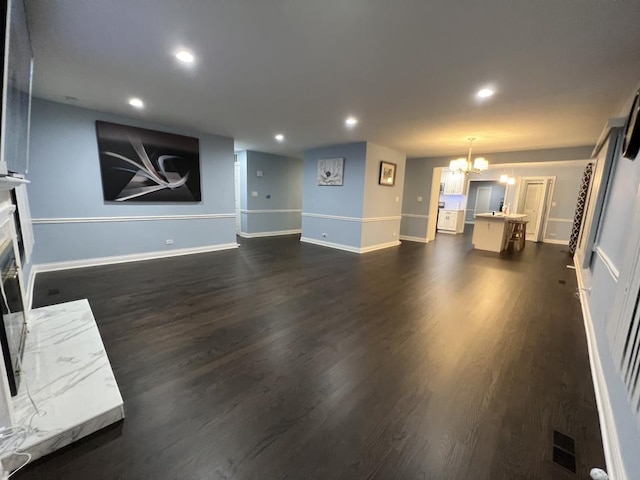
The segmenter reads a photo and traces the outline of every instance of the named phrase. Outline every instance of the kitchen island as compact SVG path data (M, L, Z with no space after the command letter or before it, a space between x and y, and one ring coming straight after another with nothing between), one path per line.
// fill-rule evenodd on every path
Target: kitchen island
M508 223L513 220L524 221L528 215L522 214L482 213L484 214L476 214L472 240L474 248L477 249L495 252L500 252L506 248L508 244L508 238L509 232Z

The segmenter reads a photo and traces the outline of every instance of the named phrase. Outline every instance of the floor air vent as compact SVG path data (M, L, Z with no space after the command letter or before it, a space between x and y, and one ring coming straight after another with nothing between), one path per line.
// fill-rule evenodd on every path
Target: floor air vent
M574 439L557 431L554 430L553 435L553 462L575 474L576 472L575 442Z

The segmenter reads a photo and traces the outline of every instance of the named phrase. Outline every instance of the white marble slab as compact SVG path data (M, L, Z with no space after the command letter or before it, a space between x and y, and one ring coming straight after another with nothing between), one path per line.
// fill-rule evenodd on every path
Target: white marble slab
M123 401L88 301L86 299L32 310L29 315L27 336L22 364L23 370L18 394L13 400L15 426L30 427L18 451L30 453L33 460L43 456L124 418ZM15 468L24 462L24 455L11 458L2 458L6 468ZM27 387L40 413L36 414L27 394Z

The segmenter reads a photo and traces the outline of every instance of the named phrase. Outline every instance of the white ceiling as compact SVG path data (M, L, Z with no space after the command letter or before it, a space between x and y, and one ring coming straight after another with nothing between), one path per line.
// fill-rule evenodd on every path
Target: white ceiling
M77 105L235 137L236 148L297 155L309 147L366 139L407 153L411 157L463 153L469 136L476 136L476 151L497 151L594 144L607 118L618 113L640 78L640 1L601 0L171 0L26 0L36 65L35 95L62 102L65 96L77 97ZM193 69L179 65L171 55L180 45L190 48L198 58ZM499 91L492 99L478 104L473 93L489 82ZM145 100L145 110L135 111L126 102L132 95ZM352 132L344 128L343 120L350 113L361 121ZM275 142L272 135L281 132L287 137L283 145Z

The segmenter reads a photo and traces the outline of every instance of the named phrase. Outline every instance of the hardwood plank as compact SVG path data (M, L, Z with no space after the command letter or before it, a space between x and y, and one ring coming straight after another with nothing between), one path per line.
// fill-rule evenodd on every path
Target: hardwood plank
M566 269L569 258L562 246L529 244L523 251L492 254L471 250L470 234L439 237L431 244L404 243L399 247L360 256L299 242L297 237L241 239L241 249L229 251L37 275L35 306L85 298L90 301L125 401L126 418L120 429L103 432L37 462L18 474L22 478L79 478L336 479L587 479L590 467L605 465L584 334L573 271ZM554 428L577 439L579 474L570 475L551 462L551 436Z

